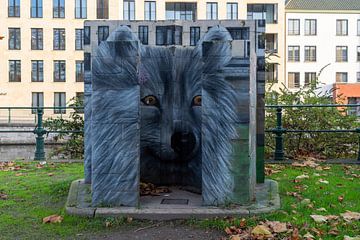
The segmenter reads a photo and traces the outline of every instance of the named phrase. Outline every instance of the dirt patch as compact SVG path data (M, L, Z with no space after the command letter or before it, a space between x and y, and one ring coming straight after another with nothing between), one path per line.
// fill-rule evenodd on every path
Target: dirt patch
M157 224L152 224L141 227L121 227L114 229L109 229L109 231L90 235L82 237L85 239L91 239L124 240L180 240L178 239L185 240L218 240L226 235L222 232L214 230L209 230L196 228L184 225L177 225L166 223L159 223Z

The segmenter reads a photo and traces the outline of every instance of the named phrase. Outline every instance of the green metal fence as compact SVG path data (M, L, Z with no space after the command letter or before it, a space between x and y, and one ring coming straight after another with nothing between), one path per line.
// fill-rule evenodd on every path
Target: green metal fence
M360 107L360 104L324 104L320 105L267 105L265 108L276 109L276 122L277 124L275 128L265 130L266 132L274 134L275 139L275 143L274 160L279 161L284 161L284 136L287 133L359 133L359 147L357 160L360 161L360 128L352 129L334 129L318 130L314 129L310 130L287 129L283 128L282 121L283 109L290 108L317 108L332 107L336 108L343 107L349 108L350 107Z
M350 133L359 133L359 147L357 160L360 161L360 128L352 129L335 129L319 130L313 129L305 130L287 129L283 128L282 121L283 109L290 108L304 108L327 107L332 107L336 108L341 107L360 107L360 104L330 104L326 105L268 105L264 108L276 109L277 124L274 128L265 130L265 132L273 134L275 139L275 143L274 160L279 161L284 160L284 137L288 133ZM84 131L58 131L46 130L43 125L43 117L45 109L56 110L71 109L75 111L79 111L83 110L83 107L77 107L69 106L67 107L0 107L0 109L4 109L8 110L9 114L9 122L11 122L11 111L18 109L36 111L36 125L34 131L28 130L0 130L0 133L34 133L36 138L36 146L34 160L45 160L44 143L44 136L48 133L81 133ZM62 117L61 113L59 117Z

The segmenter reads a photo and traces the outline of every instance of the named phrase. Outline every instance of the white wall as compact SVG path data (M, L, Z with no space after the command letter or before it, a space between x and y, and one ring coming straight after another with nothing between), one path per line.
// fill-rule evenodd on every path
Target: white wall
M286 60L286 85L288 85L288 72L300 72L300 85L304 85L305 76L305 72L319 72L321 68L330 63L331 63L322 73L319 79L322 83L328 84L332 84L336 82L336 72L348 72L348 83L354 83L357 81L355 73L360 72L360 62L357 61L356 57L357 46L360 46L360 36L357 35L357 20L360 19L360 13L347 13L300 13L286 12L286 44L285 48ZM300 62L287 62L287 50L289 45L296 45L300 46ZM305 36L304 32L305 24L305 19L317 19L317 36ZM336 36L336 19L348 19L348 36ZM288 19L300 19L300 35L294 36L288 35ZM348 46L348 62L340 63L336 61L336 46ZM316 46L317 50L317 62L305 62L305 46Z

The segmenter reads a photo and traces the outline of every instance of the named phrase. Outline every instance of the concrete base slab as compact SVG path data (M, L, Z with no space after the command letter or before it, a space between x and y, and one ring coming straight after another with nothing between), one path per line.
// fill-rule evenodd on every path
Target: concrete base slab
M280 207L280 200L278 192L278 185L276 181L270 180L266 180L264 184L258 184L256 187L256 199L254 203L246 206L233 205L225 207L202 206L202 195L186 191L178 187L171 187L171 193L164 193L159 196L144 196L140 198L140 207L119 207L115 208L105 207L99 207L95 208L91 206L91 188L89 184L85 184L83 179L74 181L71 185L66 206L66 212L71 215L91 217L131 217L136 219L159 220L168 220L194 218L200 219L205 218L210 218L226 216L248 216L258 214L267 213L275 210Z

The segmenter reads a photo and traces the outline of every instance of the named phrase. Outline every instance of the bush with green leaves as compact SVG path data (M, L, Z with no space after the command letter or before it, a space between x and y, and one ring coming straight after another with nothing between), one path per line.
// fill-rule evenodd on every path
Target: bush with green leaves
M284 137L284 148L285 156L289 158L300 158L310 156L318 158L325 158L329 159L342 158L355 158L358 150L359 133L287 133L283 135ZM355 129L360 127L357 117L346 113L348 109L344 108L328 107L314 107L310 108L306 107L304 108L283 108L282 123L284 128L290 130L324 130ZM265 101L266 105L299 105L308 104L312 105L327 104L335 104L332 97L334 89L329 90L326 92L320 91L317 82L294 91L289 89L284 86L278 91L272 90L271 85L266 93ZM276 127L276 108L266 108L265 129L271 129ZM274 134L267 132L265 140L267 158L273 158L273 153L275 149L275 145ZM337 96L338 103L341 103L342 96Z
M75 131L70 133L57 133L54 138L55 141L65 140L63 145L59 148L55 154L60 153L64 154L68 157L76 159L82 159L84 154L84 136L83 132L84 124L84 120L82 112L83 100L76 97L70 100L70 104L68 106L73 108L69 115L69 118L49 118L44 121L44 126L47 130L58 131Z

